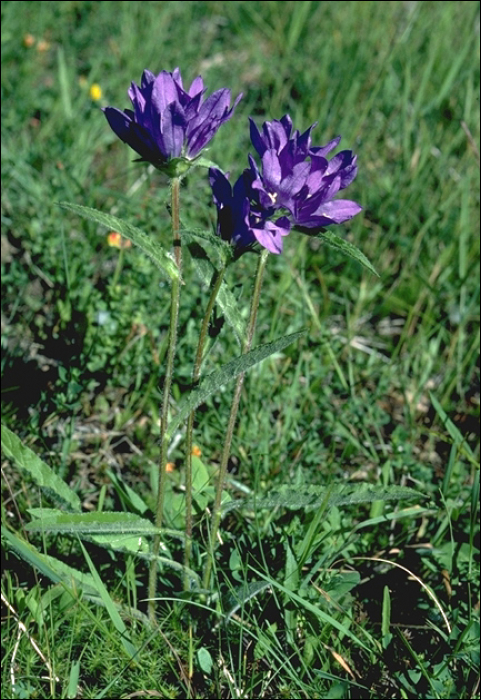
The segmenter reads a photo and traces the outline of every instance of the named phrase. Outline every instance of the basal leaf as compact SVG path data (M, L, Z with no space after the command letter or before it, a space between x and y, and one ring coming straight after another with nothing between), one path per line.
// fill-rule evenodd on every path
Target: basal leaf
M176 264L170 253L166 251L150 236L145 233L141 230L127 222L114 216L89 207L65 202L62 202L58 205L79 215L102 225L114 231L119 233L143 250L151 259L161 272L166 273L172 281L179 278L179 272Z
M365 503L371 503L375 501L394 501L417 499L423 498L422 494L410 488L397 486L381 487L373 485L366 485L346 486L342 485L326 487L311 485L303 489L298 488L294 490L289 486L265 497L232 501L226 504L223 508L224 513L236 508L242 507L251 510L255 510L279 508L312 510L320 507L327 508L354 505Z
M75 492L44 462L29 448L23 444L19 437L7 428L8 427L1 425L1 439L2 449L5 455L10 458L21 468L28 472L34 481L44 490L49 494L59 499L73 510L78 511L81 509L81 503L79 498Z
M39 516L36 520L25 525L26 529L30 531L53 532L59 533L101 535L111 534L116 536L123 535L155 535L160 531L150 521L143 519L132 513L124 512L92 512L76 514L53 513L48 511L45 513L34 511L33 514Z

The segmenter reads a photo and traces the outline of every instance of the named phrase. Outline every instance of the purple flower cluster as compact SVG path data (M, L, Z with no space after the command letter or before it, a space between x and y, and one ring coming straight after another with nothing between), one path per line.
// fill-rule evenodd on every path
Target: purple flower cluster
M265 122L260 132L251 118L250 123L251 141L261 160L260 170L253 157L249 155L249 165L232 187L224 174L218 169L210 168L210 180L214 201L218 210L218 233L223 239L231 241L238 250L247 249L257 242L272 253L278 254L282 252L283 238L294 226L312 234L331 224L338 224L348 220L361 211L361 207L354 201L334 198L340 190L345 189L357 175L356 156L350 151L342 151L328 160L327 155L339 144L340 136L323 147L311 147L311 133L315 124L302 134L297 130L292 133L292 121L288 114L279 121Z
M145 160L162 169L171 159L180 158L193 160L209 142L223 123L229 120L242 95L237 97L232 108L230 108L231 93L227 87L216 91L204 101L205 86L201 77L195 78L188 91L184 90L180 71L177 67L173 72L163 71L156 76L148 70L143 71L140 87L133 82L128 92L134 110L127 109L123 111L113 107L106 107L103 111L113 131Z
M253 157L249 155L249 166L232 186L220 170L212 167L209 172L214 201L218 211L218 234L233 244L238 254L258 243L272 253L279 254L283 248L283 239L294 227L309 233L317 232L326 226L347 221L362 210L356 202L334 197L353 181L357 174L356 157L347 149L329 159L328 154L340 143L340 136L323 147L311 147L311 132L315 124L302 134L297 130L293 131L291 116L285 115L282 119L264 123L261 132L251 118L250 123L251 140L261 162L260 168ZM206 89L200 76L195 79L188 90L184 90L180 71L178 67L172 72L162 71L157 76L145 69L139 86L133 82L128 92L133 108L123 111L109 106L103 110L113 131L145 160L174 177L183 174L213 137L221 125L229 120L242 95L238 95L231 109L231 91L226 88L219 89L204 100Z

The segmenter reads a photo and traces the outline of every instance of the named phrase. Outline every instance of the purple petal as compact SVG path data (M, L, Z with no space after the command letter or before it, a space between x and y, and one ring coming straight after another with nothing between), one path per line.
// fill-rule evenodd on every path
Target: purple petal
M262 156L262 168L263 176L268 186L276 192L278 189L281 182L282 173L278 155L275 149L267 149Z
M255 149L261 158L264 153L266 149L266 145L265 145L261 135L253 119L249 117L250 129L250 135L251 141Z
M354 201L340 199L326 203L320 206L318 210L309 215L305 212L301 212L300 216L296 220L296 225L312 228L326 226L333 224L339 224L351 219L363 209Z
M326 216L336 223L342 223L352 218L362 211L362 207L355 202L350 200L339 199L327 203L321 207L318 213L316 214Z
M233 107L229 109L231 91L227 89L222 89L213 93L200 108L199 114L195 118L190 120L187 129L187 156L193 158L208 144L222 124L229 120L232 115L235 108L242 96L242 93L237 97Z
M141 80L141 86L142 88L146 88L151 83L155 80L155 76L152 72L148 70L144 70Z
M176 83L172 75L166 71L162 71L155 79L152 88L151 100L152 106L159 115L161 115L166 111L168 106L173 103L178 103L178 92Z
M322 147L317 147L310 149L311 154L318 156L325 156L339 144L341 137L339 136L329 142L326 146Z
M282 253L283 247L283 237L290 233L290 223L286 217L283 217L275 222L266 221L263 228L251 228L252 232L259 243L270 252L276 254Z
M178 104L172 102L163 112L161 116L160 133L163 145L162 151L169 157L180 157L184 141L186 122L182 109Z
M229 89L223 88L212 93L207 99L201 107L199 113L198 118L200 122L210 119L219 119L224 117L228 111L230 105L231 93Z
M181 89L183 89L183 83L181 75L180 68L176 67L172 73L171 75L173 80L178 86Z
M191 85L188 92L189 96L192 98L198 95L202 95L205 91L203 80L201 76L197 76L194 80Z
M218 168L209 168L209 180L213 193L214 203L218 206L223 206L232 200L232 187L226 176Z
M129 110L124 113L116 108L106 107L103 111L112 129L120 139L126 143L134 150L146 160L162 160L162 154L159 150L155 142L147 131L133 121L133 113Z

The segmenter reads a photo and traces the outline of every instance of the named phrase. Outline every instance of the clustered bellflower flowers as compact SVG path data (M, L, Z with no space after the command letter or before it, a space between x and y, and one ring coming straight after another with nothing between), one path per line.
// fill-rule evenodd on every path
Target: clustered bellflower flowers
M325 147L311 147L311 132L316 123L301 135L297 129L292 134L292 120L288 114L281 119L265 122L261 133L251 118L250 123L251 141L261 160L260 169L253 157L249 155L249 166L232 186L225 175L219 169L211 168L209 173L214 202L218 211L217 233L224 239L231 241L238 252L249 248L257 242L271 253L280 254L283 248L283 239L294 227L306 233L316 233L331 224L339 224L352 218L363 209L355 202L344 199L334 199L338 192L346 188L357 175L356 156L349 150L342 151L328 160L328 154L340 143L340 137L331 140Z
M184 90L180 69L176 68L173 72L163 71L156 76L149 69L143 72L140 87L133 82L128 92L133 108L123 111L114 107L107 107L103 109L110 126L117 136L141 156L141 160L149 162L172 176L180 175L190 167L190 161L194 160L211 140L221 125L230 119L236 106L243 95L237 97L230 109L231 91L226 88L218 89L203 101L206 90L203 80L200 76L196 77L188 90Z

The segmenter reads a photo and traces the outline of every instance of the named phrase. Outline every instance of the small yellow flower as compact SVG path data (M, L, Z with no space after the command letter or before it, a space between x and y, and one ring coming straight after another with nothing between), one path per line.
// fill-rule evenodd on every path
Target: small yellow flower
M89 92L90 96L93 101L98 101L101 99L102 95L102 91L100 87L97 83L95 83L91 85Z
M193 445L192 450L192 455L196 457L200 457L201 455L201 450L197 445Z
M35 43L35 38L32 34L28 33L26 33L23 37L23 43L26 48L31 48Z

